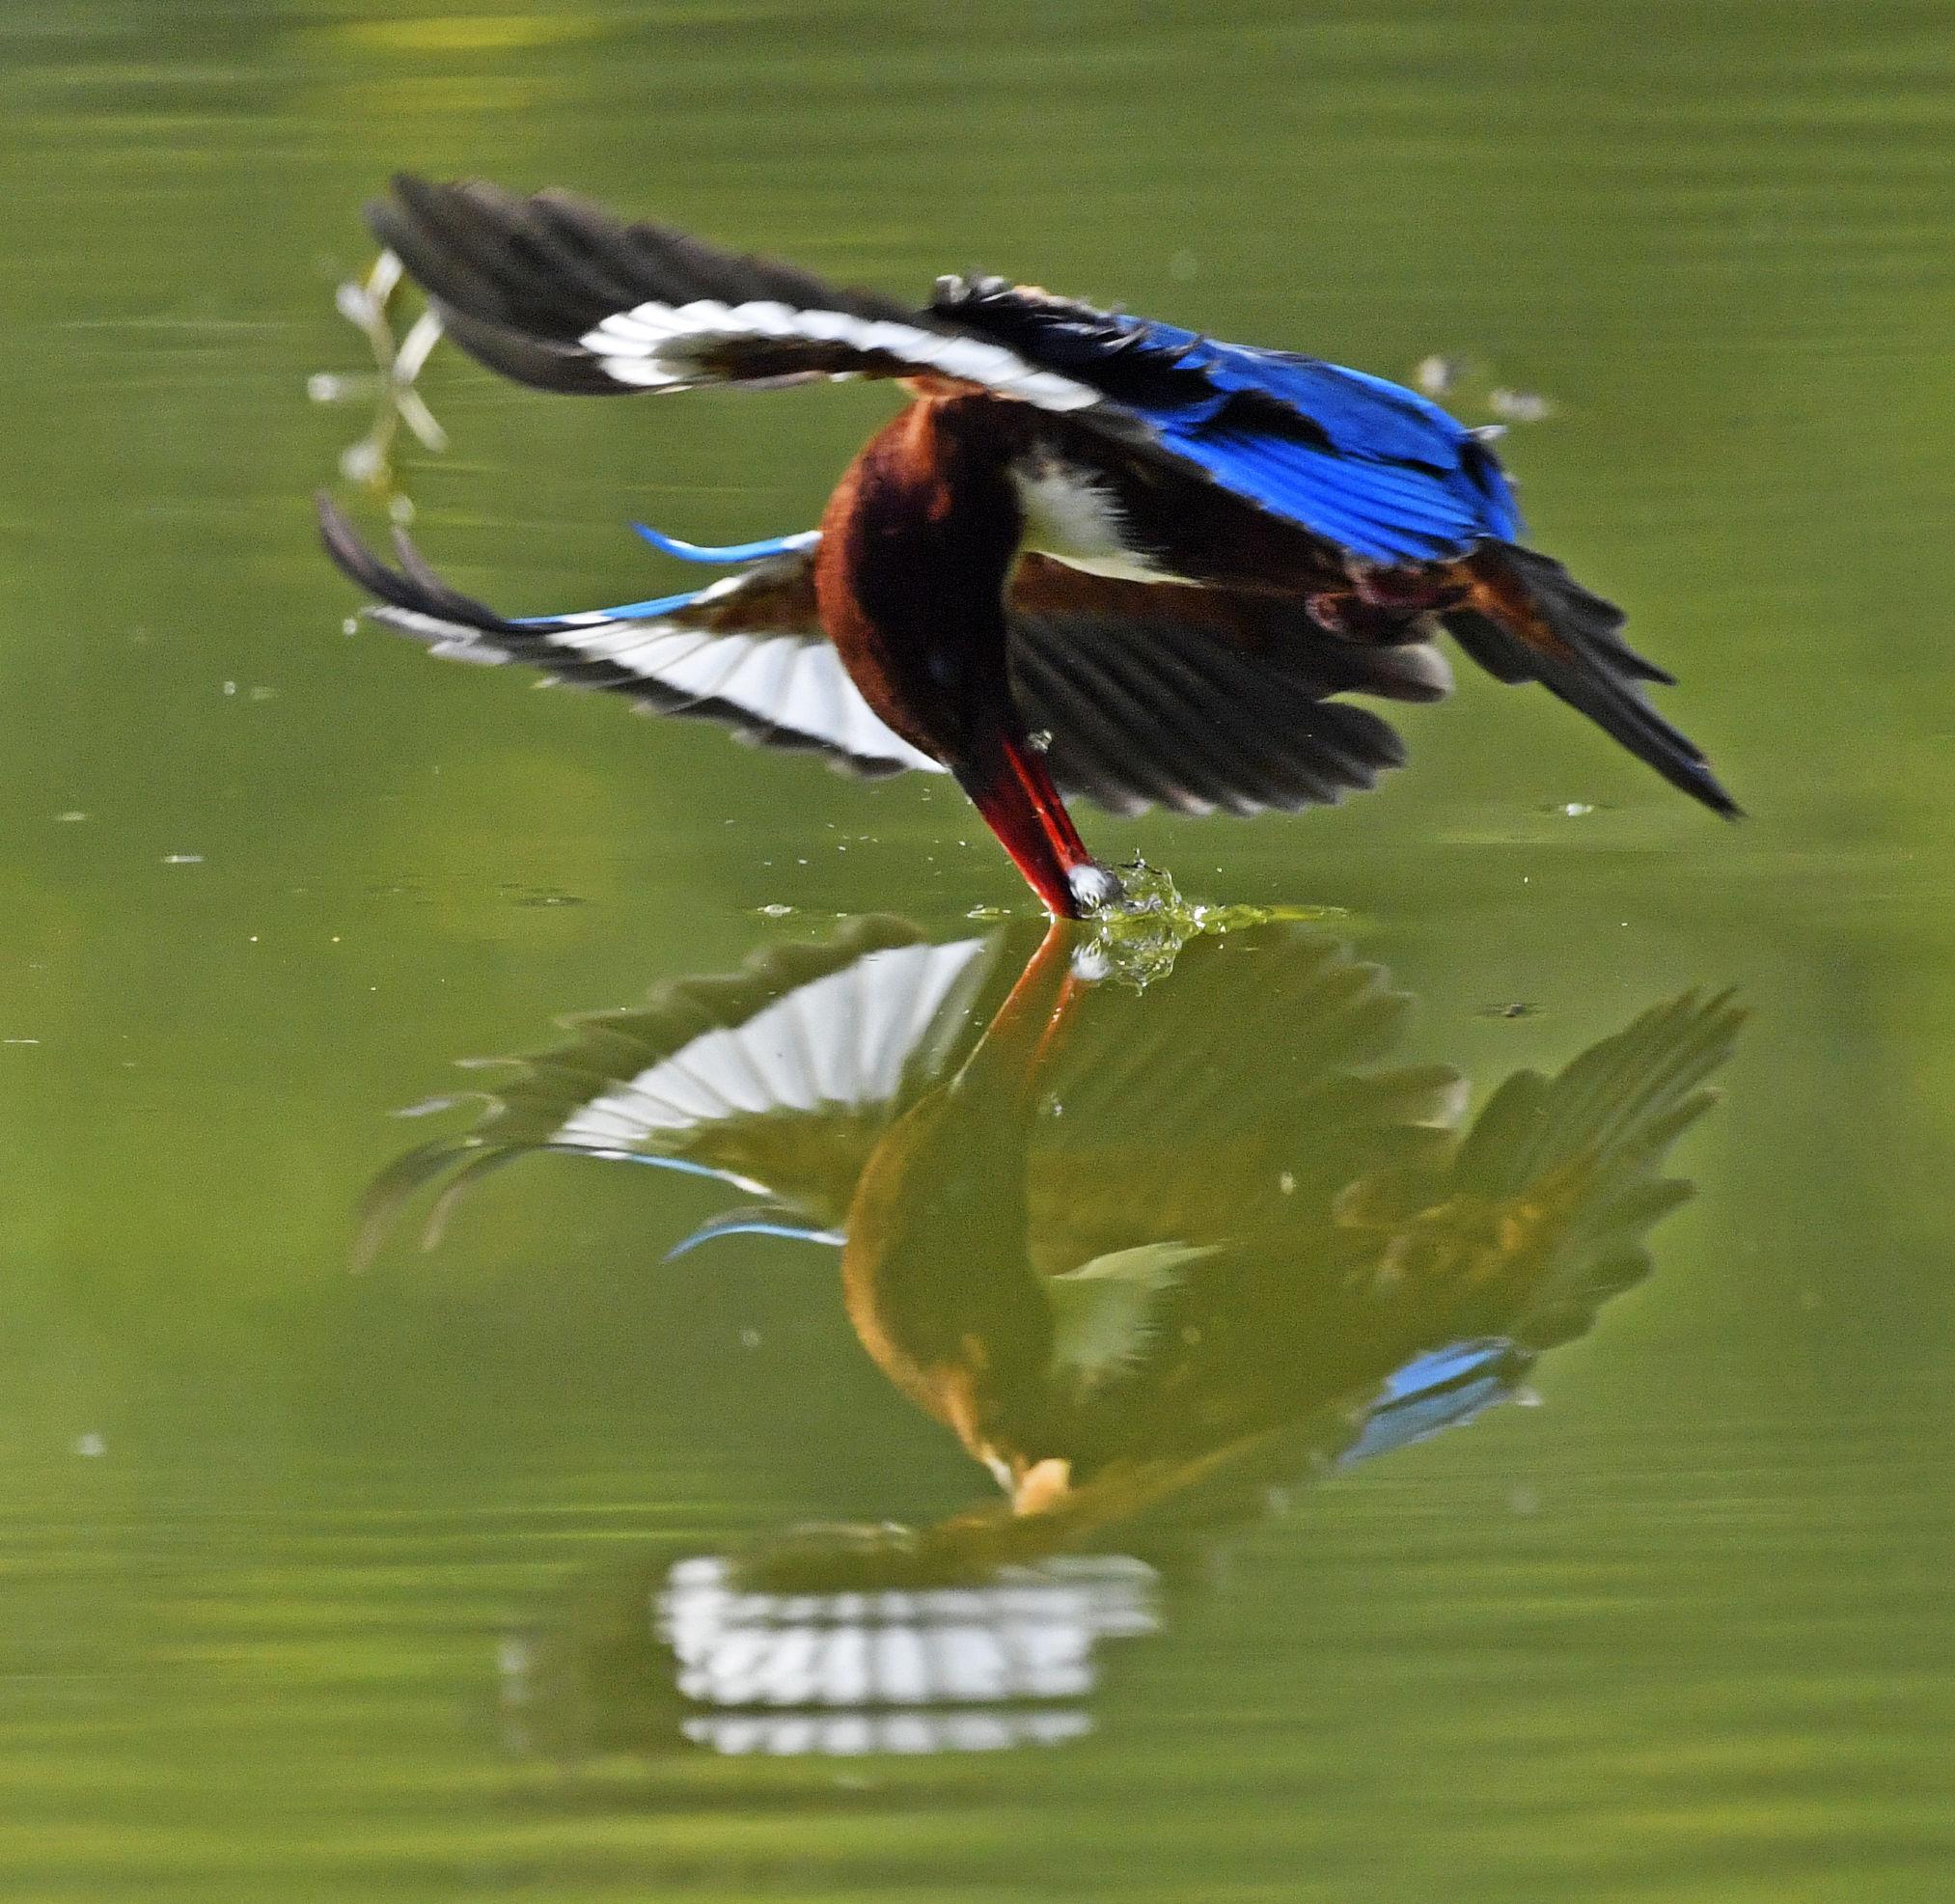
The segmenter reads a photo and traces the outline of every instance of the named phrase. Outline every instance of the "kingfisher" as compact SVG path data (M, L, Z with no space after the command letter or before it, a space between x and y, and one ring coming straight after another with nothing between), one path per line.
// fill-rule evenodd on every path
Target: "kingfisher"
M1511 486L1487 438L1411 389L1305 354L1242 345L990 276L945 276L922 308L715 246L664 224L623 221L574 196L401 177L367 215L376 236L422 287L450 337L490 369L543 391L616 396L867 378L896 382L910 400L842 472L815 530L709 548L639 527L663 553L730 568L704 588L593 611L510 619L453 590L399 533L392 565L365 545L330 499L319 501L327 552L373 598L373 618L454 657L525 662L659 711L718 719L751 742L813 751L864 776L916 770L954 777L1050 914L1078 919L1121 903L1122 884L1086 846L1064 802L1078 793L1117 814L1299 811L1368 786L1404 757L1396 731L1348 694L1410 703L1441 700L1452 687L1442 634L1501 682L1537 681L1712 812L1738 814L1699 749L1652 706L1644 688L1674 679L1625 643L1623 614L1528 545Z

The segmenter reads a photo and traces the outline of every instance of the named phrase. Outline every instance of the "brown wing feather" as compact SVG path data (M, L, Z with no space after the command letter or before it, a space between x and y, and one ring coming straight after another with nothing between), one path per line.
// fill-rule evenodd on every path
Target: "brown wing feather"
M1336 801L1404 758L1399 737L1377 714L1332 698L1354 691L1405 701L1431 701L1447 691L1445 665L1427 646L1366 648L1319 628L1300 603L1227 591L1104 578L1042 557L1028 557L1020 566L1007 606L1013 689L1029 727L1049 735L1048 763L1060 787L1128 814L1157 804L1189 814L1290 810Z

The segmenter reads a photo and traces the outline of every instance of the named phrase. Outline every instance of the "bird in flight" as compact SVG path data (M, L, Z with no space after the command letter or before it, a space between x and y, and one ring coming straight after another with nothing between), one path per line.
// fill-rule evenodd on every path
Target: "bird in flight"
M426 290L449 334L486 366L537 389L600 396L867 377L899 382L912 400L841 474L816 530L714 550L640 530L665 552L734 570L701 590L592 611L510 620L450 589L402 536L389 566L321 499L327 551L376 601L374 619L466 659L517 659L663 711L719 719L750 740L816 752L860 774L925 770L954 777L1051 914L1077 918L1119 902L1119 879L1088 852L1063 800L1077 792L1116 813L1292 810L1335 801L1403 758L1394 730L1346 694L1425 703L1451 687L1441 633L1502 682L1538 681L1713 812L1737 814L1698 749L1651 706L1643 686L1673 678L1625 645L1622 614L1522 541L1509 483L1486 439L1411 390L1316 358L1241 345L989 277L941 279L923 309L716 247L658 223L624 223L575 197L403 178L369 212L372 229Z

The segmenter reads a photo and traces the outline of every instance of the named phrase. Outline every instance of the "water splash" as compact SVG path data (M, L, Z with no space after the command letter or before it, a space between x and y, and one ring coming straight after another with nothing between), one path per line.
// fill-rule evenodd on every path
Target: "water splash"
M1151 867L1139 856L1115 869L1123 886L1123 898L1093 916L1093 936L1080 947L1073 963L1077 976L1095 981L1115 981L1141 990L1170 973L1182 948L1195 938L1224 934L1279 922L1327 923L1348 918L1344 910L1334 906L1209 904L1184 898L1169 871Z

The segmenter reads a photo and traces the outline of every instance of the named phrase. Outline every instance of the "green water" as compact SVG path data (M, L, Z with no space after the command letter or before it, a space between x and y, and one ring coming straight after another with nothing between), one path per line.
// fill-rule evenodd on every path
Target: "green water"
M1906 1900L1955 1890L1952 1454L1955 673L1949 662L1955 41L1941 5L801 5L716 0L425 12L355 1L22 4L1 18L0 636L6 660L0 1049L8 1176L0 1378L0 1894L14 1899L886 1898ZM1067 1056L1032 1058L997 1016L1039 939L1014 873L943 785L874 786L341 628L353 600L315 551L309 496L335 474L370 408L308 401L307 377L363 363L331 292L369 259L355 207L398 165L564 184L895 290L977 265L1400 376L1440 351L1555 406L1507 442L1536 538L1617 598L1684 685L1665 696L1754 817L1719 826L1547 699L1472 679L1449 704L1397 714L1414 764L1343 811L1248 823L1085 818L1100 850L1166 866L1194 897L1312 916L1193 945L1149 987L1076 985ZM477 1129L469 1103L402 1122L389 1113L482 1083L451 1062L563 1041L552 1023L772 953L797 971L875 931L971 953L976 978L885 1110L742 1161L751 1188L573 1155L533 1156L475 1184L424 1255L425 1192L354 1275L356 1211L370 1179L410 1145ZM592 405L521 394L438 351L422 383L451 448L399 450L420 541L469 591L527 613L679 587L621 528L635 514L706 541L802 528L888 399L868 388ZM927 1549L960 1580L1011 1546L1032 1576L1116 1613L1039 1745L1009 1746L1023 1702L922 1752L837 1755L822 1729L716 1731L649 1610L688 1561L785 1591L869 1592ZM1470 1079L1460 1128L1518 1071L1557 1072L1666 999L1735 986L1752 1015L1665 1170L1697 1196L1648 1232L1652 1273L1635 1287L1585 1187L1566 1192L1538 1260L1484 1212L1390 1279L1356 1246L1414 1146L1428 1214L1456 1191L1436 1096L1350 1136L1308 1091L1420 1065ZM954 1316L950 1360L1031 1332L1033 1398L1063 1380L1112 1410L1097 1458L1152 1477L1057 1538L1003 1528L991 1477L863 1353L830 1244L737 1233L664 1257L716 1212L797 1190L810 1228L866 1170L889 1190L865 1287L911 1290L898 1341ZM1468 1426L1352 1460L1394 1354L1534 1329L1544 1353ZM1369 1045L1315 1044L1329 970L1393 1005ZM1065 1290L1077 1360L1050 1359L1043 1278L1156 1246ZM482 1130L546 1139L567 1096ZM1554 1330L1529 1306L1556 1276L1580 1286Z

